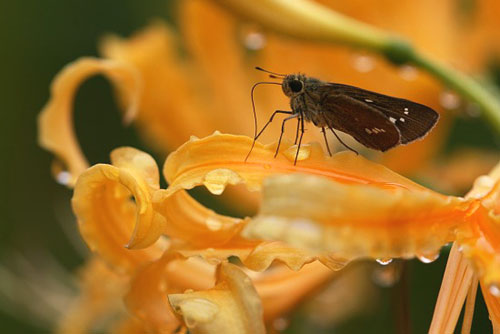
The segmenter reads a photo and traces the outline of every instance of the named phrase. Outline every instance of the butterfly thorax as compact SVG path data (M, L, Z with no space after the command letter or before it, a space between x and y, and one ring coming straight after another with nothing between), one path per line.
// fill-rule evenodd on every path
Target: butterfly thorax
M282 84L283 93L290 97L290 105L294 114L301 114L306 121L312 122L317 126L324 126L324 120L321 114L321 96L319 88L327 83L320 80L300 74L292 74L285 77Z

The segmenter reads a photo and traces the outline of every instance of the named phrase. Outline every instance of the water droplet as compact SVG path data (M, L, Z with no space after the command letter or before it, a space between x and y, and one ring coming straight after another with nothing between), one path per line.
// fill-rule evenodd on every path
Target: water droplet
M450 91L443 91L440 95L439 99L442 106L447 109L456 109L459 107L460 103L460 99L458 95Z
M479 105L476 103L470 102L466 104L465 111L470 117L479 117L481 114L481 109Z
M71 179L71 174L67 171L62 171L58 173L55 176L57 182L62 185L67 185L70 183Z
M289 322L288 319L281 317L279 317L273 321L273 328L278 331L284 331L289 326Z
M473 194L468 196L474 198L481 198L487 194L495 184L495 180L489 176L487 175L483 175L479 177L474 181L473 189L475 190Z
M391 263L394 260L391 258L379 258L375 260L380 264L385 266Z
M425 264L431 263L438 259L441 253L437 252L436 253L420 254L417 255L417 258L423 263L427 263Z
M222 168L216 169L211 171L206 174L204 179L203 184L213 195L218 195L222 194L227 184L235 185L241 182L241 179L237 173L229 169Z
M254 31L246 34L244 38L244 44L247 49L255 51L262 49L266 44L266 39L265 37L262 33Z
M221 229L222 227L222 223L218 218L214 217L208 217L205 221L205 223L209 230L213 231L217 231Z
M387 288L392 286L398 282L400 277L400 270L398 266L392 265L381 267L379 266L375 268L372 273L372 279L374 283L381 287Z
M491 294L496 297L500 297L500 288L498 284L494 283L490 284L488 289L490 293Z
M356 70L360 72L365 73L369 72L374 69L375 64L373 58L369 56L365 55L355 55L353 58L352 62L353 66Z
M54 160L51 167L51 172L56 181L57 182L62 185L68 186L69 185L74 181L72 175L68 170L67 166L60 160Z
M418 72L416 68L412 66L406 65L399 67L399 73L400 75L404 80L411 81L415 80L417 78Z
M309 249L313 249L317 247L321 242L323 234L323 230L322 227L311 221L298 219L289 222L289 227L286 233L285 237L287 242L293 245L303 248Z
M309 158L311 153L311 149L310 145L306 144L302 144L304 145L301 145L299 153L297 157L297 161L300 161L305 160ZM297 151L297 145L293 145L284 151L283 153L288 160L294 162L295 160L296 155Z

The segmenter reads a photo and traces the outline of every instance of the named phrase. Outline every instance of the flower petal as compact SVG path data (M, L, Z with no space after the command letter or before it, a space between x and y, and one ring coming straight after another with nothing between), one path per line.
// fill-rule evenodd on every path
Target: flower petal
M377 184L382 187L400 187L410 189L421 190L425 188L395 173L381 165L372 162L350 152L340 152L331 157L326 157L322 149L317 143L301 145L301 160L294 166L296 147L289 142L281 142L279 153L274 159L276 144L264 145L257 141L247 161L245 159L252 144L252 139L248 137L216 133L203 139L193 138L180 147L168 157L163 169L164 176L170 184L168 192L174 192L181 188L189 189L202 184L215 194L220 194L227 184L245 183L248 189L254 191L260 190L263 179L274 174L286 174L300 172L315 175L320 175L344 183Z
M483 295L485 301L487 306L490 318L493 328L493 333L497 334L500 333L500 299L498 296L494 296L491 292L491 286L487 286L481 283L481 288Z
M74 211L77 217L81 234L91 249L97 252L107 261L125 270L130 270L140 263L160 257L166 241L161 240L153 247L146 250L136 251L127 250L125 246L131 235L137 239L152 244L156 239L151 241L149 237L154 231L163 229L164 219L153 210L151 195L158 186L158 171L154 161L149 155L131 148L122 148L112 152L112 158L116 166L100 164L91 167L80 176L75 187L74 195L72 201ZM131 193L134 197L135 203L129 199Z
M80 293L73 303L68 307L67 311L59 321L57 327L56 333L67 334L65 333L80 334L93 332L97 325L108 317L113 317L121 311L121 306L118 302L125 292L127 288L128 278L112 270L100 259L96 257L92 257L87 262L84 267L79 270L79 277Z
M298 303L307 298L320 286L332 278L337 277L337 273L331 270L318 262L313 262L302 267L301 271L294 271L289 269L284 266L276 266L268 272L260 273L256 276L252 275L253 280L258 293L261 298L264 311L264 321L268 322L292 310Z
M315 176L298 175L272 176L264 183L263 202L259 215L246 226L242 234L248 237L261 239L282 240L294 246L310 250L315 254L333 254L350 259L360 257L386 258L399 257L409 258L417 255L434 254L446 243L454 239L454 232L469 205L463 199L445 196L426 190L397 188L389 189L371 184L347 185Z
M167 333L173 332L180 324L180 322L174 313L166 297L166 294L173 293L181 293L188 289L210 289L214 284L214 266L207 263L197 258L185 259L172 252L167 251L162 258L147 265L140 269L131 282L129 291L125 297L125 303L129 312L142 321L150 332Z
M237 235L246 222L244 220L218 215L202 206L183 191L202 184L215 194L221 194L227 185L242 183L249 189L255 191L260 189L263 179L271 175L281 173L306 172L310 174L322 175L343 183L373 184L385 188L426 189L382 166L350 153L340 153L329 159L317 144L305 145L300 149L305 157L297 165L293 165L295 147L287 142L282 143L278 157L273 159L276 144L265 146L257 142L247 162L245 158L251 148L252 138L214 133L213 135L202 139L193 138L178 149L168 157L163 169L165 177L170 184L169 189L157 191L153 198L154 209L168 221L163 232L173 238L179 238L198 246L215 247L223 244ZM148 243L136 238L130 242L131 248L139 244L147 247ZM150 241L155 240L162 234L156 229L157 234L148 236ZM138 226L138 231L143 228Z
M55 78L51 87L51 97L39 115L39 144L46 149L54 153L70 174L70 179L66 182L70 186L74 185L77 177L88 167L88 163L81 150L75 135L72 122L73 100L78 86L86 79L97 74L102 74L108 77L113 83L122 97L127 109L125 116L125 121L129 121L134 118L137 111L138 98L141 90L141 79L133 67L125 63L109 60L101 60L93 58L81 58L65 67Z
M471 211L467 218L469 224L460 230L457 237L457 241L461 246L462 251L466 257L471 259L478 270L480 281L486 286L500 287L500 243L500 162L489 174L478 177L473 188L466 197L470 199L475 199L475 210Z
M175 312L182 316L186 325L192 333L245 333L252 334L265 333L261 302L249 278L243 271L233 264L224 263L219 266L217 273L217 285L212 289L206 291L188 292L181 294L171 294L167 297Z

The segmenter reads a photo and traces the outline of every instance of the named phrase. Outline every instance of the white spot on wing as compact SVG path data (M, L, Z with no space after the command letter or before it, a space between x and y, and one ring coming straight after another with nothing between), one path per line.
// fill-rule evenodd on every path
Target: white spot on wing
M398 119L402 122L405 122L405 119L403 118Z
M404 109L404 111L408 111L409 110L406 106Z
M396 119L392 117L389 117L389 120L393 123L397 122L396 121Z
M378 128L374 127L376 128L372 128L371 130L367 128L365 128L365 131L369 134L373 134L384 133L387 131L384 129Z
M370 103L374 101L370 99L365 99L365 103L366 102Z
M410 113L408 111L404 111L404 114L407 115Z

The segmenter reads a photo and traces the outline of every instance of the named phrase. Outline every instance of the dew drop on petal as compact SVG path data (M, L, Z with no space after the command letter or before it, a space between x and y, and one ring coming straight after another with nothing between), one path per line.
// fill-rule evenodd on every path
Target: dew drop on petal
M439 258L440 253L438 252L434 253L424 254L418 254L417 257L422 263L427 263L425 264L431 263L435 261Z
M309 158L311 153L311 149L310 145L306 144L302 145L301 145L299 153L297 157L297 161L300 161L305 160ZM297 151L297 145L293 145L284 151L283 153L288 160L294 162L295 160L296 155Z
M227 184L237 184L242 181L237 173L229 169L220 168L211 171L205 175L205 177L203 181L203 185L214 195L218 195L222 194Z
M282 331L286 329L289 325L289 321L285 318L283 317L279 317L274 320L272 324L274 329L277 331Z
M414 66L404 65L399 68L399 73L400 75L404 80L411 81L415 80L417 77L418 73L417 69Z
M261 33L259 32L254 31L247 33L244 38L244 44L247 49L255 51L262 49L266 44L266 40L265 36Z
M391 266L377 267L372 271L372 281L377 285L381 287L387 288L392 286L398 282L400 277L400 271L399 267L393 265L389 265Z
M391 258L379 258L375 260L380 264L385 266L391 263L394 260Z
M457 109L460 105L460 99L458 95L450 91L443 91L440 95L439 99L441 106L447 109Z
M55 175L55 178L58 183L62 185L67 185L70 183L71 179L71 174L67 171L61 171Z
M72 182L73 178L72 174L70 173L66 167L65 163L64 163L60 160L57 159L52 162L51 172L57 183L67 186Z
M494 283L490 284L488 289L490 293L491 294L496 297L500 297L500 286L498 284Z
M374 69L375 64L373 58L369 56L365 55L357 55L353 56L352 61L353 66L358 72L365 73L369 72Z
M495 180L491 177L487 175L483 175L479 177L474 181L473 188L476 190L472 197L475 198L481 198L487 194L495 184Z
M221 229L222 227L222 223L218 218L212 217L208 217L205 221L205 223L209 230L213 231L217 231Z
M465 108L465 112L471 117L479 117L481 114L481 110L480 106L476 103L468 102Z

